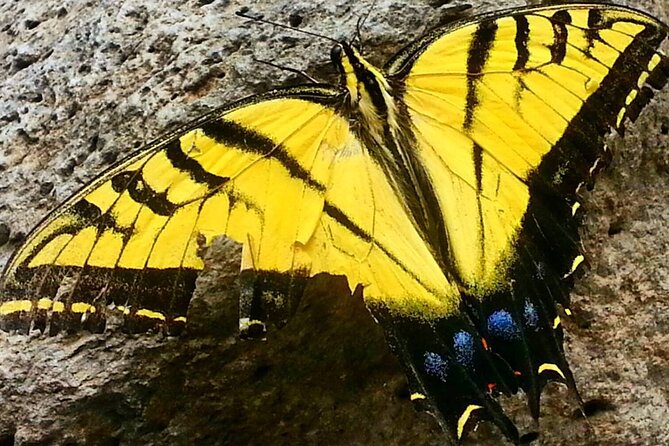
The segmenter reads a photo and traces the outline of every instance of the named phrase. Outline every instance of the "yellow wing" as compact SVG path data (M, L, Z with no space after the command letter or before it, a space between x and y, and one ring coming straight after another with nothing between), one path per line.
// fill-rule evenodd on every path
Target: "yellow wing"
M390 61L385 70L393 83L401 85L401 102L414 137L418 155L426 169L440 205L454 278L460 281L470 316L493 350L504 358L520 378L520 384L528 394L533 415L538 416L540 390L548 376L574 384L562 350L562 333L556 303L567 306L573 273L583 261L575 216L580 206L578 194L609 157L601 137L612 128L622 132L625 119L634 120L669 74L669 61L657 50L667 35L667 28L657 20L634 10L594 4L572 4L497 12L452 24L409 46Z
M604 156L598 137L611 126L622 132L625 118L634 119L653 94L651 87L662 87L667 71L667 61L656 49L666 36L666 28L655 19L635 11L603 5L585 4L514 10L477 18L476 22L464 22L434 33L396 56L388 66L390 76L402 80L405 92L403 97L418 141L418 149L437 189L452 253L459 275L475 294L484 294L505 285L507 268L516 254L514 244L520 235L523 219L535 193L542 187L554 190L564 197L561 201L571 208L577 206L575 192L580 183L588 180ZM573 254L567 261L569 269L574 259ZM561 275L569 272L561 265Z
M391 311L435 317L450 313L460 300L454 286L447 282L428 249L412 225L380 169L366 156L366 152L336 108L342 103L340 91L307 87L255 97L202 118L184 130L163 138L103 174L97 181L78 192L46 219L32 233L10 261L2 277L0 313L5 328L28 327L31 322L42 328L51 314L51 329L83 323L90 329L103 329L106 311L124 312L130 319L171 324L184 322L197 271L204 266L198 250L222 234L243 244L243 269L269 272L289 279L295 276L309 276L323 272L346 276L352 288L363 284L367 303L383 302Z

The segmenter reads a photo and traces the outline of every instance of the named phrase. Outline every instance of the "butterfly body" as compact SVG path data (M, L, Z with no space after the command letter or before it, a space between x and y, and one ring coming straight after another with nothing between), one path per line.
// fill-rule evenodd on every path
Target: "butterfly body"
M590 4L512 9L458 22L439 29L405 48L382 69L374 67L352 46L342 41L331 54L341 76L340 86L312 85L269 92L219 109L162 138L113 167L68 200L35 229L5 267L0 298L0 325L6 329L57 331L73 327L103 330L107 313L117 312L139 327L182 327L197 273L204 266L199 249L221 235L243 244L241 272L249 276L246 323L253 324L265 317L262 301L269 289L299 296L307 278L322 273L345 276L352 290L361 285L367 307L384 328L388 341L408 372L413 402L434 415L456 443L481 419L492 420L511 441L519 442L519 434L495 397L525 391L532 416L538 417L541 388L552 379L576 388L562 348L561 311L567 309L574 275L584 262L575 214L580 206L580 193L610 156L600 138L612 128L622 132L626 118L633 120L669 77L669 62L658 50L668 30L654 18L630 9Z
M386 78L382 71L366 61L356 48L343 42L332 51L333 63L337 66L342 77L342 84L346 87L345 102L352 121L362 123L354 127L357 137L365 143L368 153L383 170L397 194L403 198L402 205L410 216L414 225L420 229L421 236L430 247L433 255L443 271L448 271L446 267L448 247L438 202L427 173L415 153L416 142L411 128L406 124L409 120L398 87L393 87L392 79Z

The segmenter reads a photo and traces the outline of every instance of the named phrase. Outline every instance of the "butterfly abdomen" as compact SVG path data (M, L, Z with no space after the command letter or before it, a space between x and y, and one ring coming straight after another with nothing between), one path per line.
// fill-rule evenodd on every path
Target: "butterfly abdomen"
M413 129L409 122L406 108L401 99L400 86L392 83L380 70L369 63L363 57L353 46L342 42L340 52L332 52L342 75L342 82L348 90L349 105L348 112L353 119L365 123L355 127L358 136L364 143L369 155L385 172L392 186L426 242L430 244L434 254L447 273L448 243L441 216L440 205L425 169L415 153L416 144Z

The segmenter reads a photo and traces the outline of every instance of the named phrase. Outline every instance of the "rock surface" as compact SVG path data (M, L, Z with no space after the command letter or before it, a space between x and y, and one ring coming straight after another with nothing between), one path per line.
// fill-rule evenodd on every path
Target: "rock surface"
M429 416L413 412L403 374L357 294L349 297L342 279L319 277L309 285L296 316L284 329L270 332L267 341L241 342L236 337L238 249L224 240L212 249L189 313L191 331L179 338L119 333L63 335L50 338L0 334L0 446L77 445L275 445L292 444L365 445L443 445L440 429ZM327 41L273 27L248 23L233 14L244 6L271 19L340 39L354 35L356 20L370 12L362 34L376 64L445 18L443 2L378 0L370 13L371 1L257 1L207 0L176 2L163 0L6 2L0 3L0 236L0 265L41 217L110 164L167 130L229 101L279 85L301 82L297 75L256 62L254 58L306 71L322 80L335 81ZM581 391L595 414L586 422L574 413L575 403L561 386L549 386L545 393L540 438L535 445L669 445L669 235L669 91L664 91L629 130L625 140L611 138L615 159L587 201L588 215L582 234L591 269L574 290L575 321L567 323L567 351ZM665 0L627 1L669 22L669 7ZM472 437L471 444L498 445L499 432L485 424ZM511 399L508 406L522 427L532 430L521 399ZM488 10L498 2L476 2L476 11Z

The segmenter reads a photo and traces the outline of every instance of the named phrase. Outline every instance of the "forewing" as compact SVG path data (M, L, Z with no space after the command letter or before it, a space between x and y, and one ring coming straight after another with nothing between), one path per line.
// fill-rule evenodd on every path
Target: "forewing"
M0 314L4 328L65 328L103 329L108 312L121 313L130 323L170 326L183 323L197 272L203 267L200 249L207 246L214 237L224 235L243 244L242 269L269 274L274 278L268 286L279 286L323 272L347 277L351 286L364 285L366 300L394 310L444 315L458 304L457 292L446 280L377 166L372 163L337 108L342 103L337 91L313 87L275 93L253 98L198 120L183 131L167 136L101 175L98 179L68 200L32 232L4 270Z
M574 384L562 351L562 333L556 303L567 306L573 273L583 261L575 215L580 207L579 194L609 157L601 139L612 128L622 133L626 119L633 120L668 78L669 62L657 49L666 38L667 28L657 20L636 11L604 5L582 4L511 10L457 23L434 33L399 53L386 67L390 77L404 92L399 105L405 109L421 160L428 171L443 214L454 273L463 283L464 302L492 349L509 363L529 396L533 415L538 416L539 391L548 377Z

